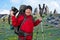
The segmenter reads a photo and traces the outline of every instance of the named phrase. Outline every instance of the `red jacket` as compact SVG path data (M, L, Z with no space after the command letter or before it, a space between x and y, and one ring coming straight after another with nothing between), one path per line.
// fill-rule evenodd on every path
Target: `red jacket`
M26 17L27 18L25 22L23 24L20 29L21 30L27 33L32 33L33 31L33 27L38 25L41 21L37 20L33 22L32 18L33 18L31 15ZM15 16L12 16L12 24L14 27L18 27L18 24L19 26L24 19L24 15L20 15L17 19Z

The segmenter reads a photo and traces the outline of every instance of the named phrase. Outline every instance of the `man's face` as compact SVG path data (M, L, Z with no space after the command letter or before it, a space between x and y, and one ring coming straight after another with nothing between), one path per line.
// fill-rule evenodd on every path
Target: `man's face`
M25 13L27 16L31 15L32 11L30 9L26 9L25 12Z

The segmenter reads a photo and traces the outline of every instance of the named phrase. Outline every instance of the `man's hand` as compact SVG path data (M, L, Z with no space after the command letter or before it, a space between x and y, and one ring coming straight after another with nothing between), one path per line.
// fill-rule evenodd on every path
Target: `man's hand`
M13 16L15 15L13 13L15 12L11 11L10 10L10 15Z
M40 17L39 20L42 21L42 17Z

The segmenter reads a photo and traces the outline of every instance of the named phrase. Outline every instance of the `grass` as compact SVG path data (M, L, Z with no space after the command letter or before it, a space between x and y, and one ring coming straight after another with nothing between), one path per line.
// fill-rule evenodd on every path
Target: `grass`
M41 24L37 25L39 26L34 27L33 36L33 40L38 40L36 39L41 40L43 40L42 34L43 35L44 34L44 40L56 40L60 40L60 28L57 28L50 25L43 25L44 29L44 33L41 32L42 31L41 28ZM3 22L2 21L0 18L0 40L17 40L18 36L14 33L14 30L11 30L9 25L7 21ZM46 21L43 21L43 24L46 24L44 22ZM37 33L38 31L38 35ZM37 37L36 38L36 36L37 36Z

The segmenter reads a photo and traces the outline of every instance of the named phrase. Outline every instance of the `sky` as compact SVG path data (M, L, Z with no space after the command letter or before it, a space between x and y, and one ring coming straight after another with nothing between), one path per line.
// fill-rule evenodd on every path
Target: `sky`
M27 5L31 5L34 11L34 7L35 9L37 7L38 9L38 5L41 4L41 6L44 4L46 4L51 12L52 11L55 9L56 9L59 14L60 12L60 4L59 0L0 0L0 14L9 14L9 11L13 5L14 6L18 9L19 9L20 5L24 5L23 4Z

